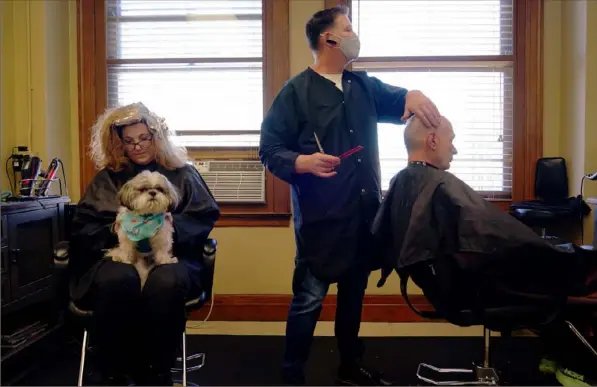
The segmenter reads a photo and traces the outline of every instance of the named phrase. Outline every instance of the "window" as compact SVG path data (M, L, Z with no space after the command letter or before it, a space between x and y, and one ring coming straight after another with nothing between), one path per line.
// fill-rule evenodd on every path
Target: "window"
M441 113L451 120L456 134L455 142L458 152L454 159L450 171L486 196L496 198L512 198L513 160L514 35L513 0L353 0L350 5L353 25L361 40L361 58L353 64L353 69L367 70L369 74L385 82L410 89L420 89L435 102ZM380 154L382 170L382 188L387 189L390 179L406 165L407 156L403 141L403 126L379 124Z
M90 136L89 129L106 107L140 101L167 120L170 128L177 134L175 141L187 147L192 157L202 159L256 160L260 128L264 111L268 109L276 94L290 76L289 53L289 0L78 0L77 5L79 92L79 146L81 165L81 193L96 174L87 152ZM289 186L266 171L265 188L265 203L220 203L222 215L217 226L288 226L291 214Z
M169 127L177 133L176 140L184 146L215 147L257 146L264 105L263 65L262 0L211 1L207 0L183 1L107 0L107 49L108 105L113 106L142 101L159 115L166 117Z

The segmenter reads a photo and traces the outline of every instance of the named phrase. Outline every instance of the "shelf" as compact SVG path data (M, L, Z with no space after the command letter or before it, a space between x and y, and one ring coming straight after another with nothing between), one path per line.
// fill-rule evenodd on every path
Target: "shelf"
M50 335L55 332L62 327L62 323L58 323L37 336L33 337L16 347L10 348L2 349L2 353L1 362L3 363L8 360L22 352L28 348L39 342Z

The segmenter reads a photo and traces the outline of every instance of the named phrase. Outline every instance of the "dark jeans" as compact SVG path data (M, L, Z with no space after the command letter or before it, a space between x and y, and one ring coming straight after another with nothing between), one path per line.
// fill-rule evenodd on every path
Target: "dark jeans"
M85 303L89 303L94 313L90 336L91 344L97 348L101 367L104 372L113 373L144 374L151 367L152 371L160 373L170 372L186 324L185 303L189 295L192 282L187 267L181 263L156 266L150 273L142 291L138 274L132 265L105 260L100 266Z
M296 259L293 279L293 297L287 318L285 351L283 363L283 373L289 376L303 377L303 367L308 358L315 328L320 315L323 301L327 294L330 284L320 281L312 275L304 261ZM335 325L335 334L342 364L349 365L359 361L363 351L363 346L358 336L360 327L363 299L367 285L369 272L361 269L354 269L338 281L338 288Z

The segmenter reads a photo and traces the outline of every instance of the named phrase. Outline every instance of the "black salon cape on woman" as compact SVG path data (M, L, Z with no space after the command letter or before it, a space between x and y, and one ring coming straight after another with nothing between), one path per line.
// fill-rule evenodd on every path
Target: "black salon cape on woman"
M117 199L117 192L126 182L145 169L159 172L166 176L174 186L178 188L180 195L180 203L172 213L175 231L173 252L180 262L186 265L194 280L198 282L198 273L200 269L199 260L203 250L203 244L208 237L220 215L219 208L209 189L196 169L191 164L175 170L168 170L158 164L151 164L147 166L130 166L117 173L103 168L93 179L77 206L71 227L69 270L71 279L71 297L75 300L80 300L87 292L103 260L105 250L113 247L118 243L117 238L111 229L116 217L119 206Z

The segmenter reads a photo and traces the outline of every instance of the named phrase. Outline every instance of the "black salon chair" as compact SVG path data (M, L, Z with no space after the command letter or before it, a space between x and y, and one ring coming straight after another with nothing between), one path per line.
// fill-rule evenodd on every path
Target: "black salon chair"
M588 317L593 316L597 308L597 298L591 297L579 297L555 298L551 295L540 295L517 291L504 287L489 289L484 289L477 294L477 302L474 308L459 310L447 310L439 308L434 310L419 310L410 302L407 291L408 276L401 274L400 279L402 296L413 311L425 319L446 322L462 327L477 326L483 326L484 345L483 360L481 364L476 364L471 368L441 368L425 363L420 363L416 373L419 380L432 385L476 385L495 386L499 385L500 379L496 370L490 362L490 346L491 332L498 332L505 337L510 336L512 332L523 329L528 329L540 334L541 330L549 325L558 324L571 331L594 358L597 364L597 351L582 335L571 321L566 320L564 310L573 308L576 315L580 314ZM453 377L453 380L438 380L437 375L441 375L445 378ZM432 305L441 305L437 300L429 299Z
M204 289L199 297L190 300L186 302L185 308L187 315L203 307L212 297L214 276L215 272L215 262L217 247L217 241L214 239L209 239L204 243L203 255L204 271L201 279ZM79 370L78 381L77 385L82 387L85 368L85 362L89 341L88 322L93 316L93 311L80 309L73 300L68 300L68 309L71 315L75 317L82 322L84 327ZM186 339L186 330L182 335L182 339L181 346L182 356L176 359L181 363L181 368L173 368L171 372L181 372L182 376L181 386L187 386L187 374L200 368L204 365L206 355L203 353L196 353L187 356ZM67 268L69 257L69 242L63 241L58 243L55 249L55 256L54 261L56 268ZM188 368L186 363L193 361L199 363Z
M490 347L491 331L499 332L508 337L512 331L524 328L521 323L521 320L528 324L532 321L541 324L541 316L545 316L545 306L536 304L514 303L508 306L489 306L483 305L483 296L479 294L479 309L449 310L419 310L410 302L407 292L408 277L401 276L401 292L409 307L416 313L427 320L447 322L462 327L483 326L484 345L483 360L481 364L474 364L472 368L441 368L425 363L420 363L416 374L419 380L429 384L438 385L481 385L494 386L499 384L498 372L490 364ZM455 378L451 380L438 380L436 375ZM430 299L431 305L439 304Z
M512 203L510 207L510 213L519 220L531 228L540 230L539 235L546 237L546 230L552 226L573 223L580 224L582 218L590 212L588 205L579 197L569 197L569 184L565 159L561 157L547 157L537 160L534 187L535 200Z

